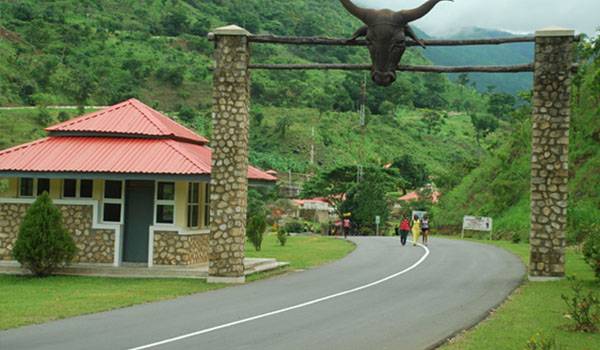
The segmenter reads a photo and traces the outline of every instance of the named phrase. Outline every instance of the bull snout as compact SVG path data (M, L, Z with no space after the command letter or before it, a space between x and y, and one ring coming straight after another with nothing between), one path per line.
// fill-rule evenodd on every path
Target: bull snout
M372 79L377 85L384 86L388 86L392 84L396 79L396 76L395 72L388 72L374 71L372 74Z

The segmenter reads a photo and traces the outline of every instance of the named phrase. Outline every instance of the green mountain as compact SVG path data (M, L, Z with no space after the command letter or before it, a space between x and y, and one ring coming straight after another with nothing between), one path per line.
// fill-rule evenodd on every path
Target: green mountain
M44 105L110 105L134 96L158 109L174 115L203 134L210 136L212 44L206 38L209 29L236 22L254 33L272 33L280 35L322 35L347 37L361 24L344 11L338 1L325 2L313 0L289 2L265 0L170 0L116 1L68 0L49 2L25 0L16 2L0 2L0 106ZM369 122L364 133L358 129L358 108L365 74L334 71L254 71L252 75L253 127L251 159L261 167L304 172L313 168L366 162L379 165L405 153L410 153L421 159L441 177L447 164L456 159L473 163L480 153L468 116L452 114L439 132L428 131L425 117L437 110L485 109L486 99L470 88L456 85L441 74L400 74L396 83L390 88L375 87L368 78L366 103ZM364 63L370 61L366 48L254 45L253 62L279 63L331 62ZM41 127L57 118L57 112L35 111L0 112L0 117L15 133L1 135L2 146L7 146L39 136ZM410 49L403 61L410 64L431 64L418 49ZM316 162L312 166L307 148L312 127L316 129ZM460 135L454 141L450 135ZM14 119L18 124L9 126Z
M424 50L424 55L435 64L455 66L466 65L508 65L525 64L533 62L534 57L534 43L516 43L502 45L446 47L432 47ZM495 74L473 73L468 75L473 84L480 92L486 92L489 87L494 87L496 91L514 94L521 91L528 91L532 89L533 74L529 73ZM498 30L473 27L474 28L465 28L458 32L443 38L452 39L470 39L510 37L519 36L512 33ZM456 79L457 75L451 75L452 80Z

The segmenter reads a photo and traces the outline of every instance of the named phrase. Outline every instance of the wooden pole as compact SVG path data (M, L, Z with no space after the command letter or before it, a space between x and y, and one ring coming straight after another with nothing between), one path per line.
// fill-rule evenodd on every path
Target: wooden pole
M397 71L410 72L443 73L464 73L468 72L491 73L504 73L527 72L533 72L534 68L533 64L522 64L524 65L502 66L457 66L453 67L443 66L418 66L400 65ZM278 70L343 70L350 71L371 70L372 64L329 64L317 63L315 64L250 64L249 69Z

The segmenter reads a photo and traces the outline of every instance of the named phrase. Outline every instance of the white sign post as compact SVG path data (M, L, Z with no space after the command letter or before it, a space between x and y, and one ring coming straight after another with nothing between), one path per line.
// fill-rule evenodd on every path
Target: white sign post
M380 216L376 216L375 218L376 228L376 236L379 236L379 227L381 220Z
M466 230L481 231L490 232L490 240L492 240L492 236L493 222L492 218L486 217L464 216L462 230L461 234L461 238L464 239L464 231Z

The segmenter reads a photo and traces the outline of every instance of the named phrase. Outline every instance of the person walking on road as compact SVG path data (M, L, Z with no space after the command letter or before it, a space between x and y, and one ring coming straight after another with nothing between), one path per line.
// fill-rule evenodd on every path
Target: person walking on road
M407 237L411 228L410 223L407 217L405 216L404 216L400 224L399 229L401 242L402 246L405 246L407 241Z
M421 222L418 215L414 215L413 219L412 228L413 242L413 246L416 246L418 242L419 237L421 233Z
M425 215L421 221L421 227L423 244L426 245L428 245L429 230L429 219L427 215Z
M343 226L344 238L347 238L348 235L351 227L351 224L350 219L346 218L343 221Z

